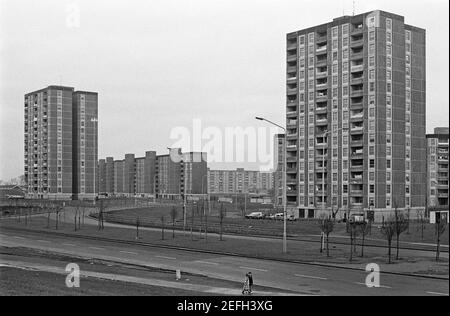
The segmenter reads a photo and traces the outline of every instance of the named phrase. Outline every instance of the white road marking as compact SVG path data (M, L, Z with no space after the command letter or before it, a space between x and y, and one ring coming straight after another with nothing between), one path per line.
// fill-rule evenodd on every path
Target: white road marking
M379 288L392 289L392 287L380 285ZM367 284L358 282L355 282L355 284L362 285L367 287ZM372 288L376 288L378 287L374 287Z
M205 261L194 261L197 263L201 263L211 265L220 265L218 263Z
M450 294L446 293L433 292L430 291L425 293L433 295L450 296L448 295Z
M177 259L173 257L159 256L158 255L155 257L163 259L175 260Z
M436 244L422 243L412 243L410 244L415 245L430 246L434 247L438 246ZM441 247L448 248L449 248L449 245L441 245Z
M13 238L19 239L23 239L22 240L27 238L17 236L13 236Z
M295 274L295 276L303 278L317 279L320 280L328 280L327 278L312 276L303 275Z
M93 247L88 247L88 248L96 250L105 250L103 248Z
M37 242L46 243L50 243L50 241L42 240L36 240Z
M73 247L77 245L69 243L68 243L64 243L61 245L72 246Z
M248 267L242 266L238 268L245 269L250 271L252 270L264 272L268 272L268 270L261 269Z
M137 255L139 254L135 252L123 251L119 251L120 253L129 254Z

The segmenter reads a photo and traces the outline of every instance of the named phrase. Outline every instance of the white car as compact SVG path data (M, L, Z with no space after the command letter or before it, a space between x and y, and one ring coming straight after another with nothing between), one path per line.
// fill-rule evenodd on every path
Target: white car
M251 219L263 219L265 217L263 213L261 212L253 212L244 216L246 217L244 218Z

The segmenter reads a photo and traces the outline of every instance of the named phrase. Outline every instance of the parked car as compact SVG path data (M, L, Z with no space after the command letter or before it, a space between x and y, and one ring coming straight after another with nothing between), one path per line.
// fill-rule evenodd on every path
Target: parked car
M251 219L263 219L265 216L263 212L253 212L244 216L246 217L244 218Z
M287 221L296 221L296 219L294 215L293 214L289 214L288 216L287 214Z
M367 220L365 218L364 214L352 214L349 219L349 223L352 224L361 224L367 222Z
M274 219L277 220L283 220L284 218L284 214L282 213L277 213L274 215Z

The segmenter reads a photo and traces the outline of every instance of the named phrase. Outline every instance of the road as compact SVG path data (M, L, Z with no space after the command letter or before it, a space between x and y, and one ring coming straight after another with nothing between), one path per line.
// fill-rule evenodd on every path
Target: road
M369 296L408 295L449 295L449 280L441 280L381 273L381 288L368 288L365 284L367 273L361 271L327 267L244 258L232 256L216 255L171 249L154 248L147 246L128 244L120 244L109 242L49 235L44 232L23 232L2 230L0 236L0 245L11 247L25 247L90 258L94 258L174 270L178 269L184 272L206 275L211 277L241 282L246 272L252 271L256 284L309 295L365 295Z

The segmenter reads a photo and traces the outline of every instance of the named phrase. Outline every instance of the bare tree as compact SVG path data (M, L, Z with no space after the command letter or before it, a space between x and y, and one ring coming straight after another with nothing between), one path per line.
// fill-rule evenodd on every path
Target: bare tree
M396 228L395 217L390 216L387 220L383 220L383 223L381 228L381 232L385 237L388 243L388 255L389 265L392 261L391 260L392 244L392 240L395 234L396 230Z
M193 240L193 229L194 223L195 213L195 209L192 205L191 210L191 225L190 229L191 241Z
M136 219L136 238L138 241L139 237L139 231L140 223L140 219L138 216Z
M171 216L172 224L172 237L174 240L175 236L175 227L176 219L178 212L175 206L173 207L172 207L170 215Z
M402 213L401 214L396 206L395 209L395 216L394 214L395 221L395 225L396 245L396 260L399 260L399 252L400 246L399 248L400 240L400 236L403 232L407 231L409 224L409 222L406 216Z
M347 226L348 228L348 232L350 236L350 262L354 261L353 260L353 253L357 250L355 249L356 245L356 240L358 232L358 228L356 223L354 222L350 223L349 221Z
M441 235L442 236L443 235L447 227L447 220L444 216L444 218L441 218L441 216L437 216L436 219L435 229L436 229L437 244L436 255L436 261L439 261L440 257Z
M424 233L426 221L426 211L424 210L419 209L418 211L417 209L417 218L419 225L417 228L418 229L420 229L421 233L421 239L423 242L424 238Z
M334 220L330 217L325 214L322 214L320 217L319 224L321 231L326 237L326 243L327 257L330 257L329 250L329 237L330 233L334 230Z
M371 228L370 222L364 220L364 222L360 223L359 228L362 241L361 246L361 257L365 257L364 256L365 240L366 236L370 234Z
M220 230L220 241L224 240L223 239L223 219L225 218L226 214L226 209L224 207L223 203L221 203L219 211Z

